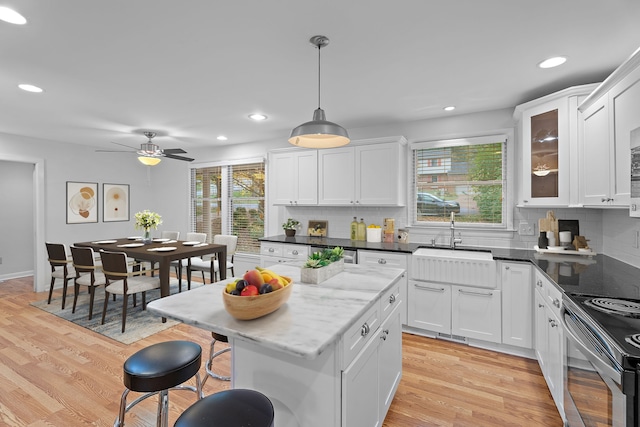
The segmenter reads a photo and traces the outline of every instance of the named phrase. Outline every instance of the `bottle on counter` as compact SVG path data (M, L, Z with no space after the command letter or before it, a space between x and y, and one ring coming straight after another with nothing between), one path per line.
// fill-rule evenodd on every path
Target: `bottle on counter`
M350 236L351 240L359 240L357 239L358 235L358 226L357 217L355 216L354 215L353 220L350 225Z
M363 219L364 218L361 218L357 225L357 240L361 241L365 241L366 239L366 225Z

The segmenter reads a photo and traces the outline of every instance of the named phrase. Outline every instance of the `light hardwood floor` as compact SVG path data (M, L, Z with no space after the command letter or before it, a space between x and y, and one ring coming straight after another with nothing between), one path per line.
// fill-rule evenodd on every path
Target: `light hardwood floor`
M188 339L199 343L207 354L211 333L185 325L179 325L130 345L121 344L33 307L28 303L46 298L46 293L34 293L31 277L0 282L0 426L113 426L122 390L122 364L130 354L153 343L175 339ZM455 343L403 334L403 378L383 427L470 426L532 426L561 427L562 423L536 361L474 348ZM127 417L127 427L155 426L156 400L148 400L137 406ZM171 392L170 423L194 400L193 394L185 391ZM227 388L229 383L209 379L205 386L206 395ZM221 370L229 369L228 361L222 360Z

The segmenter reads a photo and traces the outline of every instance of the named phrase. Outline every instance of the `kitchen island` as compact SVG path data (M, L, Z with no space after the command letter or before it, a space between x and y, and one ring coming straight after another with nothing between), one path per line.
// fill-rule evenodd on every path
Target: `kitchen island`
M275 422L278 427L295 426L366 426L381 425L400 381L402 364L400 307L403 297L399 283L406 271L393 268L374 268L347 264L343 272L317 285L300 283L300 266L283 264L270 267L276 272L293 278L293 292L288 302L275 312L256 320L242 321L232 318L224 308L221 293L229 279L151 302L147 308L158 315L176 319L188 324L228 336L232 351L232 387L258 390L270 398L276 410Z

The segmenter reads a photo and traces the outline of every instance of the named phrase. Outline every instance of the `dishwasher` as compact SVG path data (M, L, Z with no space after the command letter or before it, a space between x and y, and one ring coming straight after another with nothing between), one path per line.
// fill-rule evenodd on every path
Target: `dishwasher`
M357 251L355 250L350 250L344 249L343 255L344 263L349 264L357 264ZM325 249L332 249L334 248L330 247L311 246L310 251L311 253L320 252L324 250Z

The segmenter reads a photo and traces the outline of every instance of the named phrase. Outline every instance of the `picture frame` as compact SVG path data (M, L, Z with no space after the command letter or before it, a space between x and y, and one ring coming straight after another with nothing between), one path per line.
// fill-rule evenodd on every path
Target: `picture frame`
M130 207L129 184L119 184L103 183L103 201L102 205L103 209L103 222L122 222L130 220Z
M91 223L98 223L98 183L66 181L66 224Z
M328 228L328 221L322 220L308 220L308 235L318 237L326 237Z

